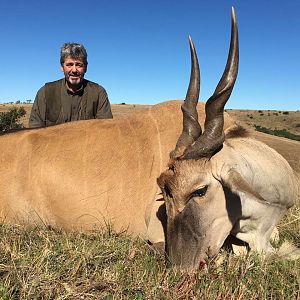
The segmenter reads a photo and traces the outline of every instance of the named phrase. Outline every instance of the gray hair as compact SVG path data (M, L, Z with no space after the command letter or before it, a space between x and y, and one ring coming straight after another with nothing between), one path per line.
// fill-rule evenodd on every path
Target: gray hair
M82 59L86 66L87 66L88 62L87 61L87 53L85 48L82 44L74 43L65 43L61 48L60 61L61 65L63 65L65 60L67 57L71 57L73 59L78 59L78 58Z

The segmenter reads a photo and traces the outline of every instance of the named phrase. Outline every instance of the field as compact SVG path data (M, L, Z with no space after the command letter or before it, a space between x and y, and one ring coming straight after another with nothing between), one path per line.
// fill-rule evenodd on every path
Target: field
M145 241L114 232L110 226L101 232L86 234L75 232L67 233L51 228L27 228L1 225L0 230L0 299L196 299L300 299L300 260L282 260L277 256L262 257L252 253L238 257L223 249L217 260L211 260L208 264L207 269L193 274L182 273L174 268L166 268L164 254L153 249ZM300 135L300 112L256 111L226 110L238 122L249 128L254 136L272 146L287 159L295 171L300 172L300 142L255 131L253 124L274 129L285 129L297 135ZM278 227L280 233L278 242L274 242L274 246L281 246L286 239L300 248L300 208L295 205L283 219ZM146 109L144 105L112 105L115 118L122 118L135 111ZM0 105L0 112L9 109L9 105ZM29 112L32 105L24 104L25 109ZM23 121L26 127L28 123L28 115Z

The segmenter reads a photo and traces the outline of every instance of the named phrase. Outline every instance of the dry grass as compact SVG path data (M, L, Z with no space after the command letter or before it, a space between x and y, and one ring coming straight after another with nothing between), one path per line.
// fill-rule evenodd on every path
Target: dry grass
M143 241L131 238L123 234L119 235L110 230L90 234L70 233L44 228L23 228L14 226L2 225L0 229L1 238L0 243L0 299L286 299L300 299L300 261L281 261L275 256L262 258L253 252L243 257L237 257L223 250L219 256L223 258L223 262L218 266L213 260L209 262L207 270L191 274L182 273L174 268L166 268L163 254L156 252ZM299 227L299 211L294 211L283 220L280 228L284 234L299 242L299 237L295 236L293 228L297 222Z

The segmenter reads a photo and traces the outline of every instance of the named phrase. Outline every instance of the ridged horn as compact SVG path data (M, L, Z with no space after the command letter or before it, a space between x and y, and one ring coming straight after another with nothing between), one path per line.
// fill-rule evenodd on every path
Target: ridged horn
M200 89L200 73L198 61L196 51L192 40L189 35L189 39L191 58L191 69L190 80L186 96L184 102L181 107L183 115L183 130L177 142L175 149L170 154L170 158L174 159L182 155L183 151L189 146L197 140L202 133L201 127L198 121L198 114L196 109L199 97Z
M210 97L205 106L206 116L203 135L201 135L193 145L186 150L181 159L196 159L213 155L222 145L225 139L224 130L224 107L230 96L236 80L238 71L239 55L238 36L238 32L234 8L232 6L232 15L231 38L230 47L226 66L223 75L216 88L214 94Z

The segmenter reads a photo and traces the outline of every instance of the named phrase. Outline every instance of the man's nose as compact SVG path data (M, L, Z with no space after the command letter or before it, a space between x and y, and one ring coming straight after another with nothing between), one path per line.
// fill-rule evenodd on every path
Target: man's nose
M74 64L71 68L72 73L73 72L77 72L77 66L75 65Z

